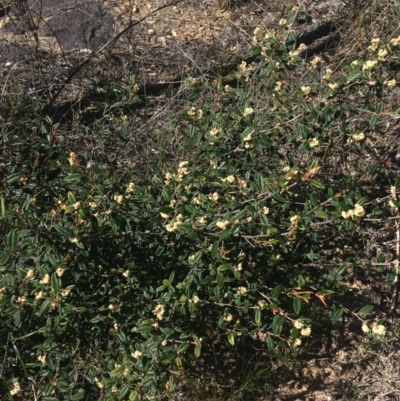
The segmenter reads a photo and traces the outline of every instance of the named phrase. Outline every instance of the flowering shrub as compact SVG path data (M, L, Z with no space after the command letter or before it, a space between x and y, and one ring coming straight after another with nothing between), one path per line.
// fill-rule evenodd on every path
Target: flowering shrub
M393 89L397 81L382 67L397 60L393 50L400 40L372 41L368 52L345 68L327 69L319 56L307 62L300 57L307 47L295 42L290 29L295 11L288 20L281 20L279 29L263 34L258 28L253 39L258 60L254 64L240 63L238 89L217 81L215 97L199 106L190 104L183 118L188 124L188 136L195 145L189 159L177 161L168 171L154 171L150 178L127 161L116 173L98 167L97 161L64 149L62 142L41 133L22 152L16 151L5 165L6 177L0 210L2 238L0 289L0 315L4 323L0 332L6 352L3 371L11 397L28 391L28 378L49 399L80 400L94 393L98 399L164 399L176 389L180 371L191 365L189 359L199 357L212 332L233 345L240 339L260 338L269 350L300 347L326 319L334 323L343 315L343 307L335 300L343 291L341 286L350 266L343 255L339 264L335 255L346 243L346 234L363 223L365 216L379 216L382 212L376 200L370 199L359 185L364 168L374 175L376 166L363 167L338 181L328 171L344 145L361 151L366 137L373 141L377 115L385 109L379 93ZM356 104L344 103L337 94L353 85L366 97L362 113ZM304 82L287 82L287 72L309 70ZM362 330L383 337L386 328L380 323ZM256 102L257 93L268 92L264 105ZM361 121L358 127L347 123L356 117ZM89 359L100 360L101 364L91 363Z

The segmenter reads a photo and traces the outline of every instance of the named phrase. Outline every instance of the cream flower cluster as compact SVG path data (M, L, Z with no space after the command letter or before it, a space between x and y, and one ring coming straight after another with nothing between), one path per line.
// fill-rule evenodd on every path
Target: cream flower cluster
M165 227L168 232L173 232L178 230L180 225L182 224L182 220L183 218L182 214L178 214L170 223L168 223Z
M365 209L361 205L357 203L353 209L346 211L342 211L342 217L345 219L363 217L365 214Z
M299 47L295 50L293 50L289 51L289 60L288 64L290 65L294 63L296 57L297 57L303 52L307 49L307 46L303 43L299 45Z
M382 324L378 324L375 322L373 323L372 324L370 328L367 323L364 323L362 326L362 330L364 333L368 333L371 332L376 335L381 337L385 335L386 333L386 328Z
M312 331L311 326L306 325L300 320L295 320L293 324L296 329L300 330L300 334L305 337L306 337L310 336Z
M173 174L169 172L166 173L165 178L165 184L168 185L173 178L175 178L177 182L181 182L185 176L189 174L188 166L189 162L187 161L181 161L178 166L178 170L176 174Z
M163 305L159 304L160 305L157 305L153 311L153 314L156 315L157 319L159 320L163 320L165 311L165 309Z

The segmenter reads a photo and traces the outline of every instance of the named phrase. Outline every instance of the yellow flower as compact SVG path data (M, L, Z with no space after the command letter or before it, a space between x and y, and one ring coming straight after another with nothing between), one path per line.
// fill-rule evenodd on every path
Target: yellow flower
M369 327L365 322L362 326L362 330L365 334L366 333L370 332L370 328Z
M328 85L331 90L336 90L338 88L338 84L336 83L332 83L328 84Z
M243 113L244 118L245 117L254 113L254 109L250 107L249 107L245 108L245 109Z
M235 177L232 175L230 175L225 178L221 179L222 183L223 182L233 183L235 181Z
M229 224L229 221L227 220L221 220L216 223L216 225L217 227L223 230L226 229Z
M207 222L207 217L205 216L201 216L203 217L199 218L199 223L202 224L206 224Z
M307 326L309 327L303 327L300 332L302 336L305 336L306 337L311 335L311 327Z
M130 270L129 269L125 271L121 274L126 278L128 278L130 275Z
M18 382L14 382L13 384L13 388L10 390L10 394L14 396L15 395L19 393L21 389L19 384Z
M298 215L293 215L295 216L290 217L291 226L297 226L298 223L300 219Z
M126 188L126 193L132 193L134 190L135 184L132 182L131 181L128 185L127 190Z
M348 210L350 211L342 211L342 213L341 214L344 219L348 219L352 217L353 217L354 213L354 211L352 210Z
M111 312L115 310L117 307L117 305L115 304L110 304L109 303L108 308Z
M217 192L212 193L214 194L208 196L209 199L215 202L217 202L219 198L219 196Z
M191 302L195 304L199 303L200 301L199 297L195 295L192 299L188 300Z
M36 293L35 294L35 299L39 300L40 299L46 296L47 295L44 291L40 291Z
M311 87L307 86L301 86L301 90L306 96L310 94L309 93L311 92Z
M393 80L386 80L384 81L384 85L389 86L387 87L392 87L396 85L396 83L397 83L395 79L391 79Z
M282 83L281 81L277 81L275 85L274 90L278 92L282 89Z
M252 139L252 133L250 133L244 137L243 140L245 142L251 141Z
M299 320L295 320L294 323L294 327L298 329L302 329L304 326L304 324Z
M95 381L98 388L102 389L104 386L104 384L100 382L96 377L94 380Z
M21 304L19 305L24 305L27 301L27 300L26 296L21 296L17 298L17 303Z
M396 38L392 38L390 41L390 44L394 47L398 46L400 42L400 36Z
M319 140L317 138L313 138L309 140L309 145L311 148L316 147L320 144Z
M246 181L239 178L237 179L238 181L240 189L241 188L245 188L247 187L247 183Z
M56 269L56 274L59 278L60 277L63 275L64 271L64 269L60 267Z
M97 203L93 201L91 202L89 202L89 206L93 208L96 208L97 207Z
M62 297L65 297L69 295L70 294L70 290L68 289L62 289L60 292Z
M364 206L362 206L357 203L355 206L355 207L353 211L353 215L357 217L361 217L365 215L365 211L363 207Z
M378 46L380 42L380 39L379 38L375 38L371 40L371 44L368 48L368 50L373 51L377 50Z
M136 351L131 353L131 356L135 358L135 359L139 359L143 354L143 352L136 350Z
M356 142L365 139L365 134L362 132L358 132L360 133L353 134L352 137L352 141Z
M169 217L169 215L165 213L160 213L161 217L164 219L168 219Z
M74 209L77 210L78 210L80 206L80 202L77 202L73 204Z
M38 282L41 284L48 284L50 280L50 278L49 274L45 274L45 276Z
M298 338L296 338L293 343L293 346L296 347L300 346L302 344L302 340Z
M226 314L224 317L224 321L229 322L231 322L233 319L233 315L231 314Z
M215 128L215 127L211 129L209 133L210 136L217 136L222 130L222 128Z
M267 215L268 213L269 215L270 209L268 207L264 206L261 210L263 214Z
M313 68L315 68L321 63L322 59L318 56L316 57L312 60L310 64L311 64Z
M374 323L372 326L372 332L377 335L382 336L384 336L386 332L386 328L383 325Z
M366 61L363 65L362 69L365 70L369 70L373 68L377 63L377 61L375 60L370 60Z
M305 51L307 49L307 45L306 45L303 43L301 43L297 50L299 52Z
M327 69L325 73L322 77L323 80L328 80L332 77L333 73L333 70L331 69Z
M246 61L242 61L242 62L239 67L239 70L243 71L246 70L247 65Z
M44 365L46 361L46 356L44 355L40 355L36 358Z
M163 305L159 304L160 305L157 305L153 311L153 314L156 315L156 316L158 320L162 320L163 318L164 312L165 314L165 309Z
M188 114L190 116L194 116L196 113L196 108L193 106L189 109Z
M167 340L163 340L161 344L162 346L166 346L168 343L168 341Z
M27 273L25 278L28 280L33 280L35 273L36 272L32 269L30 269Z
M79 242L79 239L76 237L72 237L74 238L70 238L69 240L71 243L75 243Z
M257 303L260 308L260 309L264 310L262 309L266 309L267 305L266 301L264 300L259 300Z
M242 271L243 267L242 268L242 263L240 263L234 267L234 270L238 271Z
M71 152L70 155L69 159L68 159L71 166L74 166L79 164L78 162L78 158L75 152Z
M123 196L121 195L114 195L114 199L118 204L122 204L123 200Z
M247 289L246 287L238 287L237 289L237 293L242 295L246 293Z
M379 50L378 54L378 58L381 62L382 61L387 57L388 53L389 52L385 49L380 49L382 50Z
M285 27L288 26L288 21L285 19L280 19L279 24L279 26Z

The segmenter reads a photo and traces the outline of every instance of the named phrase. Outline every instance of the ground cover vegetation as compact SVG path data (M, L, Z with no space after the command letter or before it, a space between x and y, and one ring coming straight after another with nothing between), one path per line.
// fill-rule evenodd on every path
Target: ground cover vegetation
M367 293L356 296L349 290L356 275L366 276L372 265L379 267L375 278L387 283L393 294L386 303L388 314L396 311L399 249L371 244L383 230L391 240L398 234L398 179L395 164L398 111L398 83L400 36L398 29L399 5L377 12L359 3L355 22L341 26L342 48L307 57L307 46L298 42L290 26L297 19L313 23L301 7L288 6L277 28L252 31L253 55L251 61L238 62L234 71L225 76L186 77L177 102L171 104L163 127L140 138L140 156L130 153L135 112L148 102L133 74L129 83L113 82L88 101L74 121L53 118L44 99L33 99L18 93L10 71L0 113L2 159L0 213L1 250L0 267L0 299L2 366L0 370L0 392L4 399L83 400L161 400L172 397L208 366L214 345L220 349L212 356L221 360L233 352L248 369L257 354L255 369L247 372L255 381L259 375L265 384L244 381L229 399L273 397L272 366L297 358L317 344L328 342L332 329L346 317L358 320L372 350L382 346L390 326L383 318L366 320L375 302Z

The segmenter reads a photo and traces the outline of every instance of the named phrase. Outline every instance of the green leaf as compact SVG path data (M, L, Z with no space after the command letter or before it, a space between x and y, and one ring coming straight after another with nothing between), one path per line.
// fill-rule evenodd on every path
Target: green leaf
M70 190L67 195L69 203L71 204L75 204L76 203L76 199L72 192Z
M343 309L341 308L338 309L335 305L333 305L330 316L332 324L334 324L342 317L343 313Z
M228 335L228 341L233 347L235 344L235 333L231 332L229 332Z
M130 388L130 384L126 384L126 385L122 387L119 393L119 395L120 399L124 399L128 393Z
M7 236L7 247L9 252L13 252L15 251L15 247L17 243L17 237L18 237L17 233L17 229L14 229L10 231Z
M301 307L302 304L300 299L298 298L294 298L293 301L293 307L296 315L298 315L300 313Z
M360 315L361 314L367 314L371 312L374 308L374 306L372 305L367 305L363 307L359 310Z
M0 218L4 218L5 216L5 202L3 197L0 197Z
M60 289L59 280L56 275L56 274L53 273L51 277L51 286L55 294L58 294Z
M305 281L302 275L299 275L298 280L298 285L301 289L305 284Z
M178 369L178 370L182 370L183 369L183 365L182 361L180 357L177 357L175 360L176 365Z
M168 214L174 212L174 209L169 206L166 206L159 208L159 213L163 213Z
M262 324L261 323L261 310L258 308L256 308L255 311L255 323L258 325Z
M222 240L229 239L227 238L231 237L232 233L232 229L226 229L228 230L224 230L219 234L219 238Z
M310 184L318 188L323 189L325 188L325 184L319 180L314 178L310 178L309 180Z
M352 71L348 74L346 78L347 78L347 83L349 83L361 76L361 74L359 70L356 70Z
M194 258L189 258L189 266L194 266L198 263L201 258L203 254L204 253L200 250L192 257Z
M223 264L224 265L220 265L217 269L218 272L222 272L227 270L229 269L229 265Z
M216 259L219 253L219 241L214 241L213 246L212 244L211 255L212 259Z
M225 284L224 283L225 278L223 273L221 272L220 271L217 275L217 283L219 287L221 287Z
M200 343L196 345L195 348L194 354L197 359L200 356L201 352L201 345Z
M263 190L265 188L265 184L263 176L261 173L256 173L254 177L254 181L258 190Z
M281 333L283 326L284 321L285 323L285 316L281 315L276 315L273 320L272 325L272 329L274 334L278 334Z
M267 346L269 350L273 350L275 346L275 343L273 338L271 337L273 336L268 336L267 341L266 339Z
M42 304L38 312L39 317L40 316L44 314L49 307L50 303L50 298L47 298Z
M124 366L120 366L114 369L110 372L111 377L115 377L119 376L124 372L125 368Z
M64 179L65 182L79 182L81 179L83 175L79 173L73 173L71 174L70 174L66 177ZM75 203L74 201L73 203Z
M7 177L7 181L9 184L13 183L17 181L21 178L25 176L25 173L23 172L16 172L11 174Z

